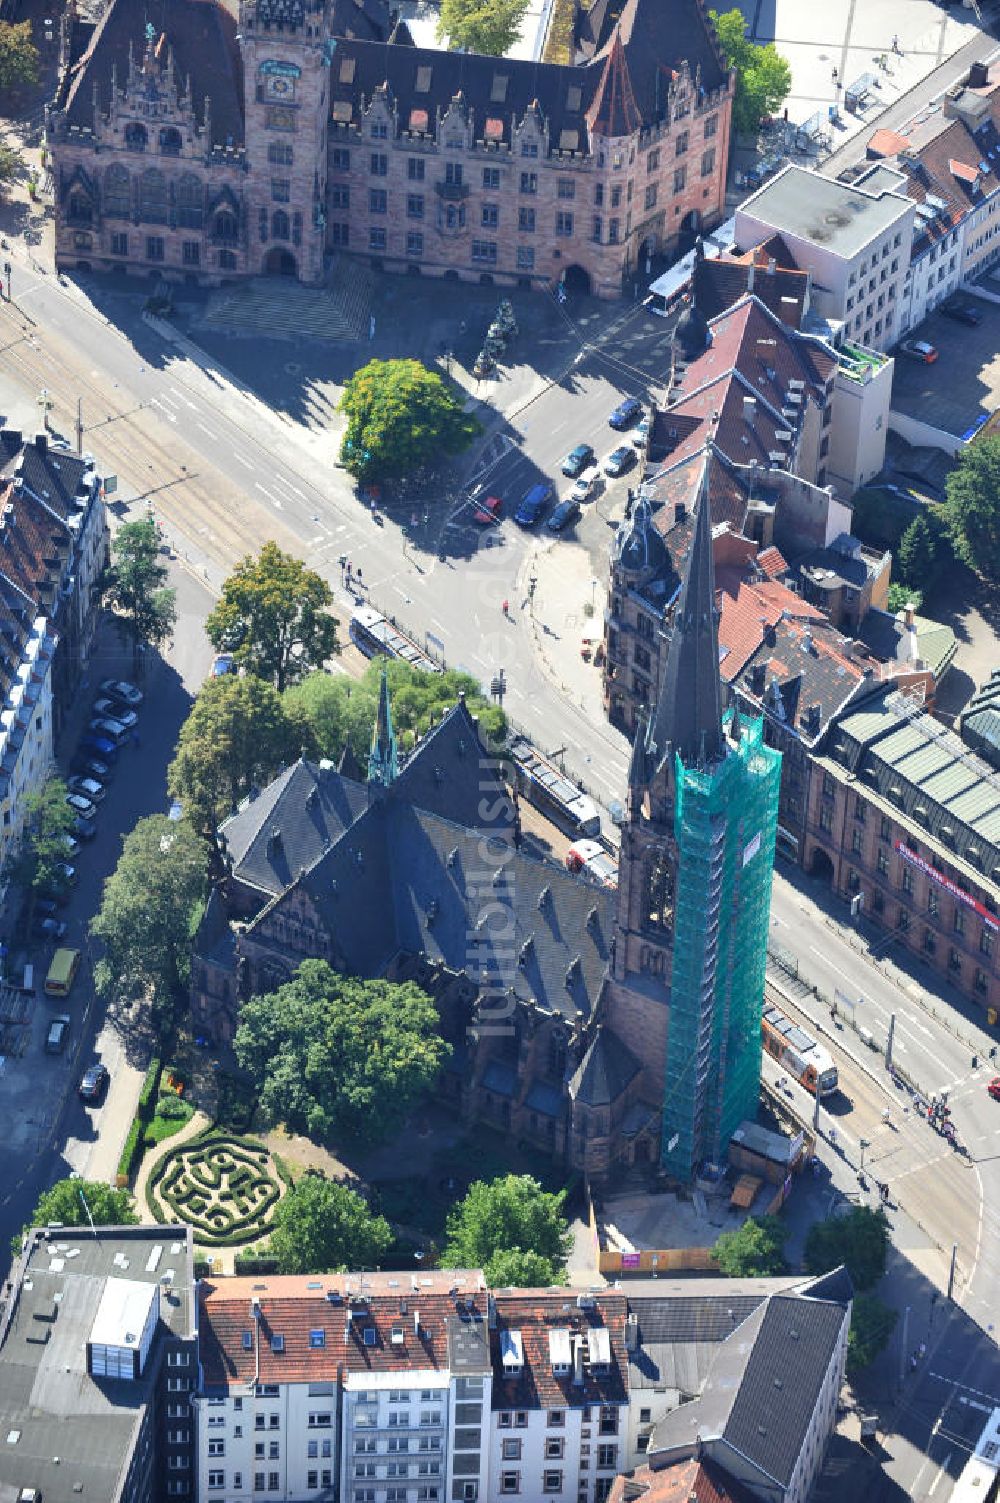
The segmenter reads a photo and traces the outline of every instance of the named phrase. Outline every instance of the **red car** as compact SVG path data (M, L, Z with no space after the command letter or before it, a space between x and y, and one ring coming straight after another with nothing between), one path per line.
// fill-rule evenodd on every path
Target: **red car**
M486 525L499 522L502 505L501 497L490 496L477 503L474 518L475 522L480 525Z
M1000 1076L994 1078L988 1083L987 1090L991 1097L995 1100L1000 1101Z

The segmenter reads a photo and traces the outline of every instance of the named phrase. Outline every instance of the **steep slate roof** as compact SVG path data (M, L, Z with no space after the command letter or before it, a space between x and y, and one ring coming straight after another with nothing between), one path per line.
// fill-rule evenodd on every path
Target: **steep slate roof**
M627 136L639 131L641 123L621 40L620 31L616 28L606 59L602 76L589 108L587 118L592 133L610 138Z
M940 679L955 657L957 646L954 632L945 624L915 615L912 627L907 625L903 613L894 614L876 609L869 611L857 629L857 637L880 662L894 665L901 669L912 669L919 658L936 679Z
M593 1107L609 1104L619 1098L641 1069L640 1063L622 1041L603 1024L597 1031L569 1084L570 1096L585 1105Z
M86 496L85 475L94 473L88 462L77 456L49 447L39 448L37 440L24 442L22 434L16 430L2 429L0 433L0 476L17 480L19 484L64 522L79 515L78 498Z
M159 0L153 17L158 36L164 34L173 53L175 72L179 90L189 80L192 103L199 122L204 125L205 98L211 99L212 145L242 144L244 136L241 58L236 40L237 20L220 0ZM115 69L119 89L128 88L130 46L137 65L142 61L145 45L144 28L148 13L131 0L113 0L97 25L87 50L70 74L65 108L67 124L91 128L94 115L93 92L97 86L99 110L106 114L110 106L112 73Z
M572 1406L624 1404L627 1398L627 1357L624 1341L626 1302L623 1292L602 1292L593 1296L593 1307L581 1309L570 1291L554 1293L527 1290L496 1292L496 1329L490 1332L494 1375L492 1394L492 1410L542 1407L554 1409ZM549 1340L550 1331L564 1330L581 1335L605 1328L609 1333L611 1362L606 1371L597 1370L586 1361L583 1384L574 1383L572 1369L566 1377L553 1374ZM520 1331L523 1347L523 1367L516 1376L505 1376L501 1356L503 1334L508 1331Z
M688 1397L697 1396L708 1374L719 1347L767 1298L766 1291L743 1294L723 1294L683 1297L675 1294L643 1298L634 1297L629 1290L629 1308L636 1314L638 1345L629 1356L629 1381L631 1389L675 1389Z
M959 720L959 729L962 740L996 769L1000 764L1000 669L994 669L990 680L979 688L961 713Z
M846 639L820 615L819 619L780 617L773 629L774 641L765 640L745 663L740 688L764 704L808 743L817 740L834 717L842 711L864 681L864 666L848 656ZM766 688L762 696L749 687L754 665L764 665ZM819 706L819 722L812 727L806 714L812 706Z
M876 132L868 146L868 155L891 158L891 166L903 175L904 186L899 190L914 202L937 212L918 214L915 224L914 251L915 255L945 237L955 225L1000 187L1000 155L994 152L1000 141L996 130L1000 119L1000 99L994 99L980 127L974 131L961 119L947 119L936 111L926 125L911 130L909 140L892 150L895 143L887 139L875 139L884 134ZM943 211L927 201L929 197L943 202Z
M279 894L302 870L310 870L335 840L359 818L369 805L366 788L328 767L321 767L302 758L278 774L255 798L249 800L219 828L233 862L234 877L268 893ZM272 831L280 831L280 842L272 840Z
M424 736L400 771L395 784L397 794L419 808L473 828L511 829L514 822L514 811L495 766L483 749L476 723L464 700L460 701Z

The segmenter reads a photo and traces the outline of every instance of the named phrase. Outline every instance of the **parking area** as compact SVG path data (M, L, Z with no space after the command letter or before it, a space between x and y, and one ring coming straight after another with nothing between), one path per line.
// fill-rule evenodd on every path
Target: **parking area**
M937 359L931 364L905 358L898 350L893 352L896 358L891 408L899 414L958 439L970 437L987 418L1000 408L1000 305L969 295L958 294L956 300L973 305L983 316L976 328L952 320L937 309L906 337L928 343L937 351Z

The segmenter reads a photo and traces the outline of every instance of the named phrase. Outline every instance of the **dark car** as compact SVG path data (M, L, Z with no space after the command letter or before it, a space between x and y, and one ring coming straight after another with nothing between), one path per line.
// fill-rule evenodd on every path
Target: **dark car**
M513 518L518 525L527 527L535 525L539 520L545 508L553 496L552 488L549 484L542 482L534 485L526 492Z
M94 702L92 712L95 716L104 717L112 720L128 729L134 728L138 722L138 717L135 711L130 709L120 702L107 698L100 698Z
M87 778L91 778L101 783L106 783L111 775L112 770L109 764L96 757L91 757L79 751L74 757L71 764L71 770L73 774Z
M117 721L103 718L95 718L89 722L88 731L93 736L99 737L116 745L120 744L130 733L124 725Z
M977 326L982 322L983 314L969 303L953 302L944 304L941 310L946 317L971 327Z
M576 478L595 461L595 450L588 444L579 444L571 450L564 460L561 467L563 474L571 478Z
M89 758L93 757L107 764L113 763L117 757L118 751L117 744L109 738L96 732L92 732L83 737L78 748L78 754Z
M79 841L88 842L95 838L97 833L97 826L95 820L78 815L74 820L72 831L73 836Z
M636 453L632 446L622 445L615 449L606 457L603 467L606 474L613 477L622 476L636 461Z
M99 685L101 692L123 702L133 708L137 708L143 701L143 694L138 688L127 681L108 679L104 679Z
M581 509L578 503L571 499L565 499L557 505L547 520L546 525L547 529L555 533L560 532L576 523L580 516Z
M63 938L67 931L67 922L51 917L36 918L32 926L32 935L36 938L53 942L57 942Z
M609 418L609 425L616 430L624 430L632 426L641 417L643 410L641 402L636 397L629 397L616 407Z
M68 1015L60 1015L52 1020L45 1042L45 1052L52 1054L62 1053L69 1033L71 1020Z
M78 1089L78 1093L81 1099L88 1101L94 1101L98 1100L109 1083L110 1074L106 1066L102 1062L88 1067L81 1079Z

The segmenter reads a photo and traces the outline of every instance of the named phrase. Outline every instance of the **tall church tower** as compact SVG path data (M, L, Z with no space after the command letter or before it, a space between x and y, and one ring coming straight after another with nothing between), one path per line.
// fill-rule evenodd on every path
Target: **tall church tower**
M324 273L327 135L330 100L330 67L335 45L329 31L325 0L240 0L240 44L243 64L249 213L248 240L252 248L251 267L261 273L283 273L308 283L320 283Z
M681 1181L691 1181L703 1163L723 1160L730 1136L742 1119L756 1115L761 1057L760 1032L781 755L763 744L762 722L740 724L722 709L706 450L692 543L675 610L664 675L654 713L637 731L629 775L628 810L619 871L619 910L614 956L606 1002L605 1022L644 1064L643 1095L662 1101L661 1165Z

